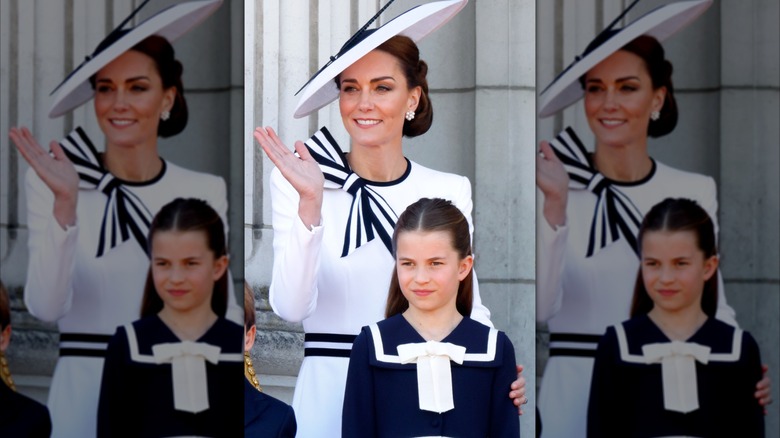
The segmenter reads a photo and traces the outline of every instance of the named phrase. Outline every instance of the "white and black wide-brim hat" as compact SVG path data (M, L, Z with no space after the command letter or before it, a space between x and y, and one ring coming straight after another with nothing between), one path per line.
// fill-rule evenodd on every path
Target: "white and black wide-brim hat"
M49 114L49 118L56 118L90 100L94 95L94 91L88 79L99 71L99 70L149 36L156 35L163 37L172 42L199 24L216 11L222 3L222 0L204 0L181 3L165 9L150 17L134 27L128 29L124 28L149 0L146 0L100 43L92 54L87 57L52 93L54 97Z
M345 43L337 54L313 76L309 80L296 95L302 93L294 113L294 118L301 118L323 107L338 98L339 90L333 79L358 60L394 36L399 35L407 36L416 43L442 26L449 21L460 11L464 8L468 0L448 0L433 2L421 5L408 10L389 21L377 29L366 29L387 7L392 1L387 4Z
M589 44L583 53L548 85L539 96L539 106L538 113L540 117L547 117L567 107L581 98L585 94L578 79L602 61L636 38L643 35L652 36L660 42L682 29L695 20L711 6L713 0L698 0L677 2L658 7L619 29L614 29L615 24L636 4L636 0Z

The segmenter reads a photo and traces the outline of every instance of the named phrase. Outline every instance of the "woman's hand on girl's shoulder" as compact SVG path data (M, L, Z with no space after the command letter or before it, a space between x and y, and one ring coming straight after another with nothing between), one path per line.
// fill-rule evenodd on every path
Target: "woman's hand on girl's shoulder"
M60 225L64 228L68 225L75 225L76 215L76 207L78 195L79 177L74 165L67 157L61 146L55 140L50 143L51 154L45 151L26 127L11 128L9 136L24 159L52 192L55 196L54 215Z
M526 379L522 376L523 366L521 365L517 365L517 369L518 377L510 386L510 391L509 396L513 401L513 402L518 408L518 414L523 416L523 405L528 404L528 399L525 395L526 391Z
M763 377L756 385L756 391L754 395L758 400L759 404L763 407L764 415L768 415L767 406L772 403L771 392L771 383L770 379L768 375L768 365L762 363L762 369Z

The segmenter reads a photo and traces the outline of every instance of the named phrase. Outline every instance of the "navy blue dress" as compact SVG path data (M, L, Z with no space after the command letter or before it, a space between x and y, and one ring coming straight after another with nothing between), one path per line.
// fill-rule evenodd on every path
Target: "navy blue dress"
M52 426L50 416L47 407L28 397L13 390L0 380L0 437L33 438L47 438L51 436Z
M615 326L609 327L599 343L593 373L588 413L588 437L649 437L672 436L725 437L764 437L763 411L754 396L755 386L762 376L758 345L750 334L714 318L709 318L696 333L685 342L711 347L710 356L706 365L696 361L696 377L699 409L686 413L666 410L664 406L662 367L660 363L639 363L638 356L643 356L642 345L654 343L666 343L671 342L646 314L622 323L626 343L621 341Z
M244 399L244 438L295 438L297 426L293 408L285 403L259 391L250 384L248 380L244 378L245 382Z
M163 343L177 343L181 340L155 315L132 322L133 332L129 338L127 328L121 325L109 343L103 372L98 413L98 437L159 437L192 435L211 437L238 437L243 435L243 355L242 350L243 330L241 326L220 317L197 342L221 347L218 363L206 362L207 386L209 409L198 413L176 410L174 406L172 367L170 363L156 364L149 361L153 357L152 346Z
M454 330L442 341L465 347L466 357L462 365L450 361L454 409L442 413L420 410L419 405L416 364L402 364L382 359L398 355L397 345L426 342L400 314L363 329L354 342L350 358L342 420L342 437L401 437L418 436L519 437L519 422L516 408L506 390L517 377L514 350L511 342L505 334L465 317ZM377 352L372 333L372 326L381 338L382 350Z

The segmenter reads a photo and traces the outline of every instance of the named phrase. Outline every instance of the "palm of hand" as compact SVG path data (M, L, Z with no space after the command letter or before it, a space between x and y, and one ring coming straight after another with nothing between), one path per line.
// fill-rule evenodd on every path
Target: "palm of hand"
M10 136L20 153L40 178L56 196L67 196L71 197L78 192L79 177L74 165L67 157L59 144L53 141L50 145L51 153L46 152L37 142L30 132L25 128L20 129L11 128Z

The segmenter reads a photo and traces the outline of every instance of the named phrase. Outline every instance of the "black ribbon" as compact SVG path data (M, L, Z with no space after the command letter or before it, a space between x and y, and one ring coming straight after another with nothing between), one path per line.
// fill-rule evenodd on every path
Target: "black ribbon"
M370 19L354 34L347 40L336 55L330 56L328 62L319 69L295 94L296 96L315 78L326 68L344 54L361 41L363 40L376 30L374 29L367 29L373 22L377 20L382 13L394 2L394 0L390 0Z
M616 18L593 39L586 47L582 54L575 56L575 60L559 73L549 85L544 88L541 94L543 94L554 84L568 71L576 65L581 59L603 44L620 31L620 29L614 29L615 25L641 0L635 0Z
M373 240L378 236L392 255L392 235L398 216L384 198L362 178L352 171L342 150L326 128L323 127L304 143L312 156L318 163L324 175L326 188L339 188L349 193L353 198L346 227L343 247L341 257L345 257L361 246Z
M570 126L560 133L550 143L557 156L562 162L570 178L569 187L577 189L586 189L598 196L592 219L587 253L586 257L591 257L600 250L623 237L639 257L637 237L643 215L627 195L612 185L612 181L605 177L595 169L584 146Z
M122 184L122 181L116 178L101 165L96 148L81 128L77 127L63 139L60 143L68 158L73 163L80 178L79 187L83 189L99 190L108 197L104 209L96 257L100 257L113 248L126 241L132 235L147 255L150 255L147 240L149 229L153 216L138 196ZM165 162L163 161L163 169L165 173Z
M119 39L131 29L124 29L124 26L134 18L137 14L150 0L145 0L113 30L102 40L91 54L86 56L84 60L49 94L52 95L78 71L88 62Z

